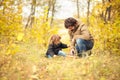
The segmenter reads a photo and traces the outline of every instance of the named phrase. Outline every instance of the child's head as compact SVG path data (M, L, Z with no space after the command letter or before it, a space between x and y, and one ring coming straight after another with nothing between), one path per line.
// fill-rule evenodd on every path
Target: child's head
M55 34L56 35L52 35L50 39L50 44L59 44L60 42L61 37L59 35Z

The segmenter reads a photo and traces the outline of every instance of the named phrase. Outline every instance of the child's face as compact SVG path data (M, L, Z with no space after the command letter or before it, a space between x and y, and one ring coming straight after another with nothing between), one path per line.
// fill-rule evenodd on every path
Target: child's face
M55 44L59 44L60 43L60 39L56 39L55 42Z
M51 41L55 44L59 44L60 42L61 37L58 35L54 35L53 37L52 35Z

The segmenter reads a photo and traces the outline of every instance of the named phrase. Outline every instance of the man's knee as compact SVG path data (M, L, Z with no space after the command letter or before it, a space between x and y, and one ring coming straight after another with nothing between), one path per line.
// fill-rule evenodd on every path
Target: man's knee
M83 44L84 43L84 39L78 38L80 39L76 39L76 43L79 44Z

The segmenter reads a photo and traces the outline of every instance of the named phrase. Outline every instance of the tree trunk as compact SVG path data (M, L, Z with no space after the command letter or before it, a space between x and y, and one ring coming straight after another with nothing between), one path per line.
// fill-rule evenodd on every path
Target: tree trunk
M48 21L49 14L51 7L51 0L49 0L48 3L48 7L47 14L46 21Z
M52 3L52 12L51 21L50 25L52 25L54 19L55 9L56 0L53 0Z
M88 2L87 13L87 24L89 27L89 16L90 10L89 12L90 6L90 0L88 0L87 4Z
M112 5L110 5L110 6L106 8L105 14L103 16L105 24L106 23L108 22L106 21L110 21L111 15L111 11ZM112 3L110 2L112 1L108 0L109 3ZM105 0L103 0L103 1L104 1ZM103 6L104 6L104 5L103 4Z
M79 13L79 0L76 1L77 6L76 4L77 8L77 18L80 18Z
M5 14L5 5L4 7L3 2L4 2L6 1L2 0L0 2L0 7L3 6L3 12L1 13Z
M27 24L26 24L25 28L30 27L32 28L33 26L35 13L36 4L36 0L32 0L31 13L28 18Z
M112 6L111 4L108 8L108 16L107 20L110 21L111 15L111 10ZM109 4L110 3L112 2L109 0Z
M105 11L102 11L102 14L99 16L101 16L101 20L102 18L105 22L105 15L104 17ZM105 5L105 1L103 0L102 1L102 5L104 8Z

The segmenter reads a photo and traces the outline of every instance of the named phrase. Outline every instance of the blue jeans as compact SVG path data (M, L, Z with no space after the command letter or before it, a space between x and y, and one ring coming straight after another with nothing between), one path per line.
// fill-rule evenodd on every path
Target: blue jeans
M82 52L84 52L88 50L91 50L93 47L94 43L92 41L88 40L86 40L79 38L80 39L76 39L76 47L75 45L78 55L77 53L78 56L82 55Z
M66 53L62 51L59 51L58 54L60 56L66 57Z
M60 56L66 57L66 56L65 52L61 51L59 51L58 54ZM48 55L47 56L48 58L52 58L52 56Z
M51 55L47 55L47 58L52 58L52 56Z

